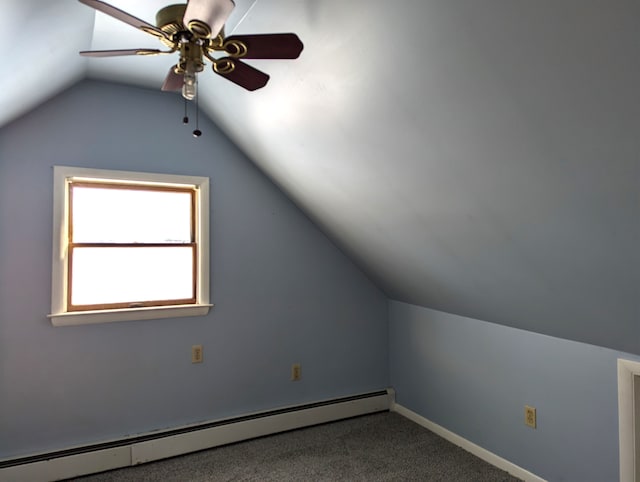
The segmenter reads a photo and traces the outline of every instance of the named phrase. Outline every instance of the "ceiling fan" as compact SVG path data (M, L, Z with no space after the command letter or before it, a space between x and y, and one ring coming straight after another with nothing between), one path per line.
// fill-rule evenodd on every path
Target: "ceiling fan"
M100 0L78 0L82 3L158 38L169 50L164 50L140 48L136 49L89 51L81 51L80 55L91 57L106 57L132 55L157 55L179 53L179 61L169 71L162 86L163 91L181 91L184 98L190 100L196 96L197 82L197 73L204 71L205 59L211 62L213 72L250 91L256 90L265 86L269 79L268 75L243 62L242 59L298 59L304 45L294 33L235 35L225 38L224 25L235 5L233 0L190 0L185 4L170 5L159 10L156 15L156 25L152 25ZM218 53L223 53L224 57L218 58L213 56Z

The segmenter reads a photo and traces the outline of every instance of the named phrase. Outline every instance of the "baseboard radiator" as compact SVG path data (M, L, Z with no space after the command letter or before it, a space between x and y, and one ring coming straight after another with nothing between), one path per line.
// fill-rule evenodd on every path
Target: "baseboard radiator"
M89 445L24 457L0 461L0 480L4 482L24 481L37 482L46 482L95 473L144 463L263 436L358 416L390 410L394 402L395 394L392 389L379 391L272 410L145 434L124 439Z

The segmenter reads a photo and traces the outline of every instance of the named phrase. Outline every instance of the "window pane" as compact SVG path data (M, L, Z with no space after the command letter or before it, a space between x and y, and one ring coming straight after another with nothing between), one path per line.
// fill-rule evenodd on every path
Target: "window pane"
M193 247L187 247L93 248L74 248L72 255L72 305L82 305L122 303L163 300L188 299L193 298Z
M191 242L191 192L151 191L129 189L116 189L100 187L73 186L71 190L73 243L170 243Z

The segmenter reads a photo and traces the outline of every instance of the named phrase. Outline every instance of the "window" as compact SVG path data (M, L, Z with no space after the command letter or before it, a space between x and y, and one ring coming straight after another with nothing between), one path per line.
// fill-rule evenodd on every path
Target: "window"
M63 325L203 315L209 312L209 305L208 178L100 170L55 166L54 171L54 225L52 279L52 311L49 316L54 325Z

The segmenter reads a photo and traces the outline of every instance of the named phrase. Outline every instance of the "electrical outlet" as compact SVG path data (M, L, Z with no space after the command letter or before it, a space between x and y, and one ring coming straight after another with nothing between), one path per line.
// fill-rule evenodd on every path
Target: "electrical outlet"
M299 381L301 378L301 365L298 363L292 365L291 372L291 380L294 381Z
M203 361L203 349L202 345L194 345L192 346L191 357L191 362L194 363L202 363Z
M536 414L536 409L533 407L529 406L525 406L525 424L530 427L535 429L537 425Z

